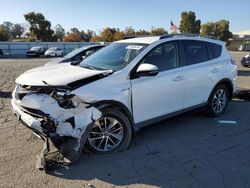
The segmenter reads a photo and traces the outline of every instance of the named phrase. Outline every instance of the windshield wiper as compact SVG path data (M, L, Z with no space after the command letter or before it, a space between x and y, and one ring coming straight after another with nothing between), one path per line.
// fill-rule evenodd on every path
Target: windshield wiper
M80 67L87 68L93 70L109 70L103 67L92 66L85 64Z

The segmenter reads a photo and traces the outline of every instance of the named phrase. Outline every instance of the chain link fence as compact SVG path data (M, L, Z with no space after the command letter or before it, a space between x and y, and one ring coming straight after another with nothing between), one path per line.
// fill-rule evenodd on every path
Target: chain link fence
M31 47L36 46L42 46L46 48L55 47L61 48L63 50L63 54L66 54L77 48L79 48L85 46L97 44L101 44L100 43L88 42L0 42L0 49L3 53L3 57L25 57L26 55L26 53Z

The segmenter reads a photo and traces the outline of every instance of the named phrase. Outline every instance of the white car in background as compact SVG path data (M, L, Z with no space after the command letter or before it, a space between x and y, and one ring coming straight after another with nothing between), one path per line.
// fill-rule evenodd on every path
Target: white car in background
M59 57L63 56L63 50L57 47L52 47L47 50L46 51L44 55L46 56L55 57Z
M41 136L49 137L61 150L66 156L70 154L75 159L79 157L84 144L92 153L109 153L124 150L129 146L133 133L142 127L198 107L205 107L209 115L213 117L221 116L225 111L236 90L237 67L226 48L225 43L208 36L192 35L164 35L160 37L151 37L131 38L115 42L100 50L84 60L77 66L64 63L56 66L44 66L32 69L18 77L16 81L17 85L13 93L12 105L14 112L28 127Z

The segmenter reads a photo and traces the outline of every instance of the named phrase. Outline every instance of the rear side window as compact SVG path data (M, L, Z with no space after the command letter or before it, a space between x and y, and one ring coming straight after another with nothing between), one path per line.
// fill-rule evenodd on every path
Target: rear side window
M183 47L186 64L186 65L190 65L199 63L204 62L209 60L207 51L206 46L206 42L201 41L189 40L183 40L182 43L183 43Z
M213 56L214 59L219 57L221 55L222 47L221 45L216 44L212 43L208 43L208 45L212 52Z

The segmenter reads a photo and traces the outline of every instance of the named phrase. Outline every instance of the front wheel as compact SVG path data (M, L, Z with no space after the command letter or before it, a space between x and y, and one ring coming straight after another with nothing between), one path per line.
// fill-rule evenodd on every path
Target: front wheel
M229 100L229 93L228 88L224 85L218 85L213 91L210 96L208 103L207 111L209 116L216 117L218 117L222 115L225 111L227 107Z
M124 150L129 146L132 136L132 131L131 124L127 117L121 112L117 110L109 108L107 109L100 110L102 111L102 117L94 123L94 124L87 139L87 148L93 153L98 153L100 154L116 152Z

